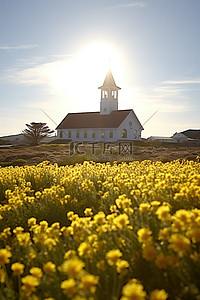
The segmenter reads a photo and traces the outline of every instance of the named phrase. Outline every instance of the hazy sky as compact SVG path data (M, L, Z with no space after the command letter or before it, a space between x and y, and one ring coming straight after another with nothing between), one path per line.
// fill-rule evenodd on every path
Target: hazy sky
M143 138L152 135L162 135L169 136L176 132L191 128L200 129L200 0L71 0L0 0L0 136L18 133L25 128L25 124L34 121L46 122L51 129L55 129L55 125L44 113L48 114L57 125L70 112L99 111L100 101L100 92L98 88L103 82L109 65L110 66L117 85L121 87L119 94L119 109L133 109L143 125L155 111L159 111L144 125Z

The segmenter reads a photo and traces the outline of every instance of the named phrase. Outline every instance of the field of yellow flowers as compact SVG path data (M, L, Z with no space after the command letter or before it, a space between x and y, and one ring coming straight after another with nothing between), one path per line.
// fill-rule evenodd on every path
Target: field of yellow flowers
M44 162L36 166L14 167L0 168L0 300L60 300L64 299L81 300L131 300L200 299L200 164L198 159L194 161L175 161L168 163L146 161L117 164L86 162L72 166L59 166Z

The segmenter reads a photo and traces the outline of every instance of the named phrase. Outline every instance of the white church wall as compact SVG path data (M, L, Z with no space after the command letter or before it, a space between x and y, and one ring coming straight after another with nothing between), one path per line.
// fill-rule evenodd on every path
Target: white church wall
M119 132L118 134L118 129L112 128L108 129L101 128L103 129L76 129L62 130L58 129L57 132L58 139L68 139L74 141L79 141L83 142L96 141L106 142L108 141L113 142L118 140Z
M142 129L140 124L132 111L129 114L121 124L118 129L118 140L137 140L141 139L141 133ZM125 138L122 137L122 131L123 129L127 130L127 137Z

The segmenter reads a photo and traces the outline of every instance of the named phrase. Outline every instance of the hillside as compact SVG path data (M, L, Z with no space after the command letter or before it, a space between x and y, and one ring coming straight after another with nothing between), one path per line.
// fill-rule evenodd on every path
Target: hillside
M199 130L197 129L189 129L182 132L182 133L188 137L188 138L193 139L199 139L200 141L200 128Z
M100 161L101 162L106 161L137 160L141 161L144 160L161 161L165 162L174 160L179 159L195 159L200 153L200 147L189 147L181 145L151 145L145 142L144 145L133 144L133 151L132 155L124 154L109 154L108 150L104 155L103 152L103 148L99 149L95 149L95 153L96 154L92 155L92 149L79 149L88 152L84 155L76 155L70 156L69 151L69 145L65 144L42 144L38 146L33 147L25 146L19 146L4 148L0 148L0 166L18 165L22 165L29 164L27 165L37 164L45 160L47 160L53 163L58 163L59 165L72 164L86 160Z

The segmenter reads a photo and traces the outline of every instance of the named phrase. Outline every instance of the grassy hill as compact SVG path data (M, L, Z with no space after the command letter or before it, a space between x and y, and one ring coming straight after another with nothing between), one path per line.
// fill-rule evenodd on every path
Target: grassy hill
M103 151L103 143L92 155L92 149L86 145L79 148L79 150L86 154L76 155L70 155L70 148L69 144L43 144L34 147L24 145L22 146L17 146L6 148L0 148L0 166L19 165L35 165L45 160L62 165L80 163L86 160L101 162L111 161L129 161L136 160L140 161L147 160L166 162L179 159L183 159L194 160L200 153L200 147L191 147L175 144L171 145L151 144L144 141L143 145L137 143L133 144L132 154L127 154L121 153L120 156L117 149L111 153L107 150Z

